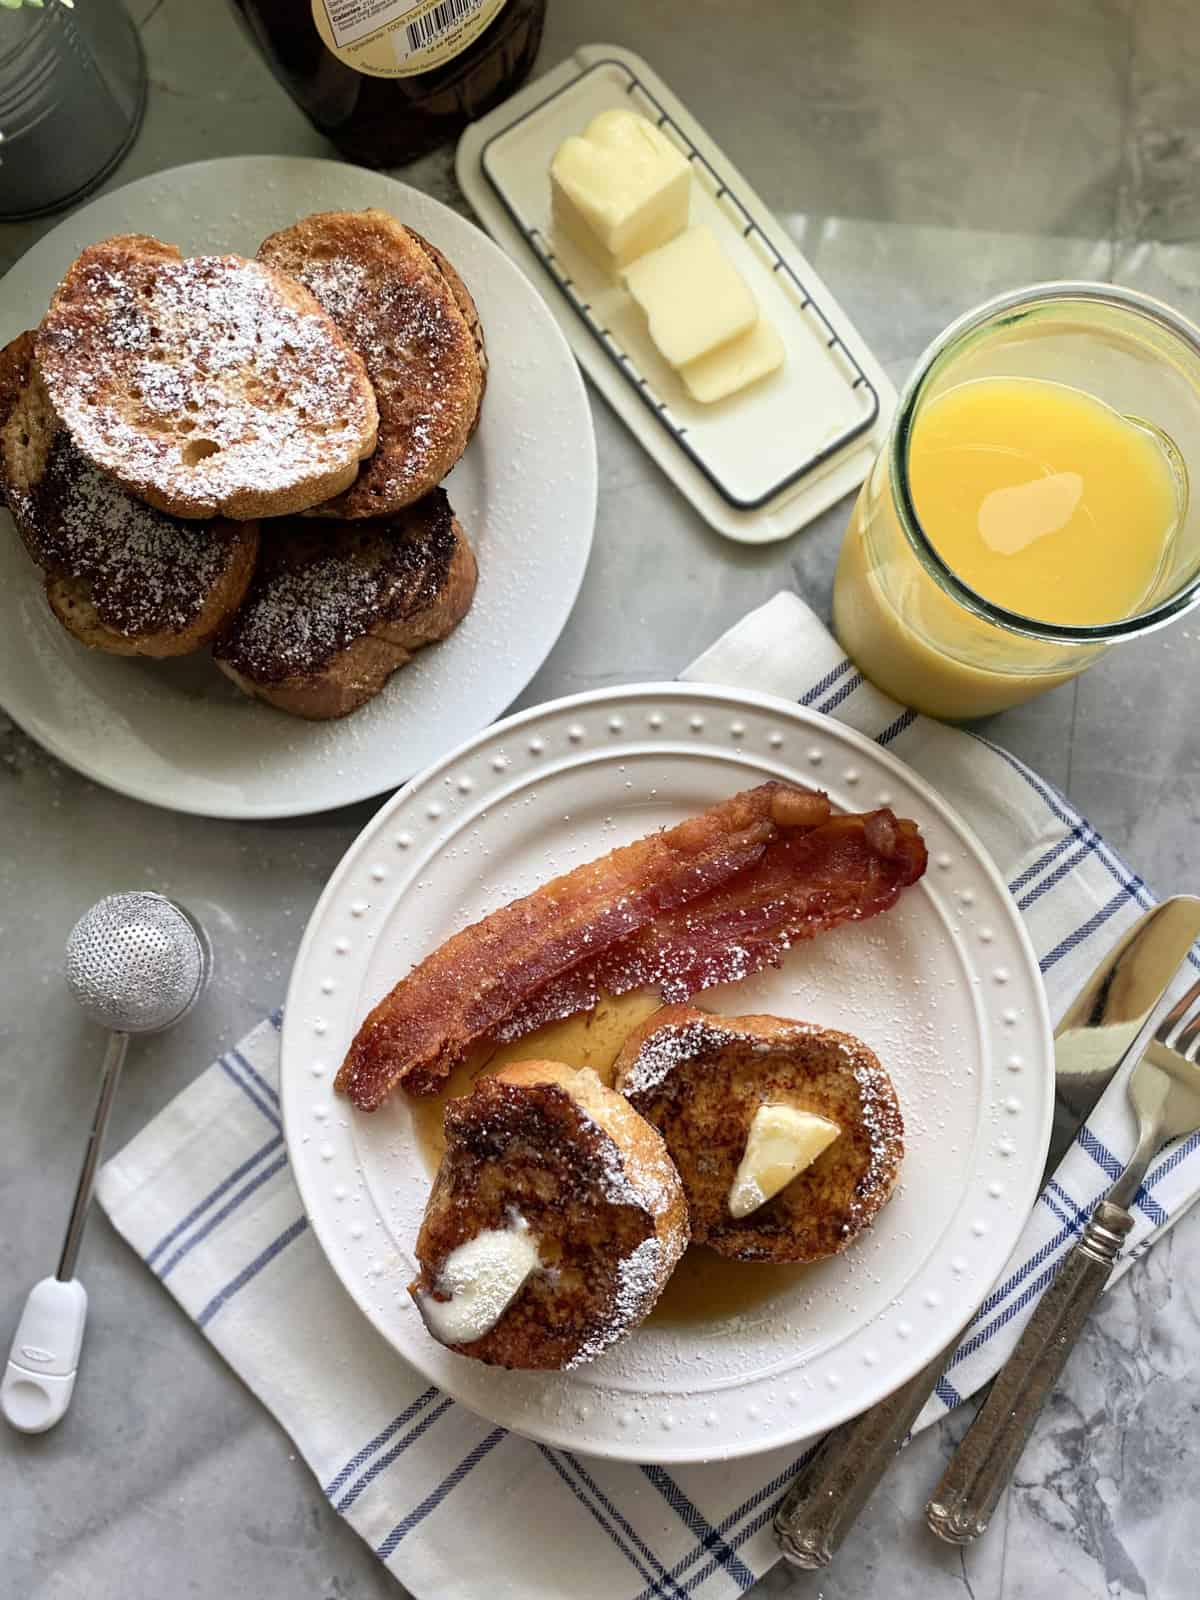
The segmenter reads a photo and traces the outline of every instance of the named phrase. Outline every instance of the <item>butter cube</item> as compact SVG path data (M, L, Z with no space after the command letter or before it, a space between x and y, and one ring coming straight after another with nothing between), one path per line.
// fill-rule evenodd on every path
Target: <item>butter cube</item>
M495 1326L530 1276L542 1266L538 1245L524 1217L513 1213L504 1229L487 1229L458 1245L445 1259L436 1286L443 1299L418 1291L413 1294L430 1334L444 1344L463 1344L481 1338Z
M751 1122L745 1149L729 1194L728 1207L732 1217L739 1220L752 1213L781 1190L811 1164L841 1133L839 1125L814 1113L784 1103L767 1104L758 1107Z
M690 195L690 169L687 160L656 126L630 110L609 110L595 117L582 135L569 137L558 149L551 166L553 216L556 227L603 268L613 274L644 253L669 241L687 227Z
M651 338L665 360L676 370L696 361L752 328L758 319L758 307L744 279L722 251L710 228L701 224L634 262L623 274L626 285L647 316Z
M750 330L707 354L685 364L679 372L688 392L693 399L705 404L715 403L745 388L776 370L784 360L784 346L774 326L763 316Z

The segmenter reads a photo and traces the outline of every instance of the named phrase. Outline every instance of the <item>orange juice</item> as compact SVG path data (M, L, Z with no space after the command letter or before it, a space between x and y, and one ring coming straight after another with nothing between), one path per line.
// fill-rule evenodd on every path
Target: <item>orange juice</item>
M907 474L912 503L925 536L951 572L984 600L1035 622L1076 627L1106 625L1136 613L1154 592L1186 503L1185 481L1169 444L1158 432L1122 415L1080 388L1032 377L986 377L948 387L918 409L908 447ZM902 702L941 717L968 717L1002 709L1074 675L1101 647L1081 643L1066 660L1062 647L1001 629L952 597L918 560L896 517L885 450L861 494L842 552L835 590L835 623L840 640L866 675Z
M1159 572L1179 515L1177 477L1158 437L1079 389L1041 379L996 377L959 384L934 398L916 421L908 458L914 506L926 534L945 562L970 588L1006 609L1042 621L1076 625L1108 623L1128 614L1144 602Z

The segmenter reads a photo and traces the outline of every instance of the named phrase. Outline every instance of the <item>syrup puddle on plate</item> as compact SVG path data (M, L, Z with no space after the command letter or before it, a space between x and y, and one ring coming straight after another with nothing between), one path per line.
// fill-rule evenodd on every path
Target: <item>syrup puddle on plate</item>
M414 1132L426 1168L432 1178L444 1152L443 1117L446 1101L469 1093L475 1081L516 1062L539 1059L558 1061L576 1068L593 1068L605 1084L611 1086L614 1062L627 1035L662 1005L653 990L641 989L619 997L603 996L594 1009L547 1025L514 1042L484 1048L452 1072L443 1090L437 1095L410 1098ZM767 1307L770 1301L794 1284L807 1266L735 1262L701 1246L692 1246L685 1254L649 1318L650 1325L671 1326L726 1323Z

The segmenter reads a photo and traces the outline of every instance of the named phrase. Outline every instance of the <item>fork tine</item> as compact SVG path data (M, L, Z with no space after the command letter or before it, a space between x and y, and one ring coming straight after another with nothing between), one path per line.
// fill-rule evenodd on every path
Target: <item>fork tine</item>
M1160 1043L1167 1044L1178 1025L1184 1020L1200 1000L1200 980L1197 980L1166 1014L1156 1031L1155 1036ZM1191 1030L1196 1027L1195 1018L1188 1028L1188 1044L1192 1041ZM1175 1047L1181 1050L1184 1048L1182 1035Z
M1200 1012L1188 1022L1175 1041L1174 1046L1175 1051L1186 1059L1195 1060L1197 1050L1200 1046Z

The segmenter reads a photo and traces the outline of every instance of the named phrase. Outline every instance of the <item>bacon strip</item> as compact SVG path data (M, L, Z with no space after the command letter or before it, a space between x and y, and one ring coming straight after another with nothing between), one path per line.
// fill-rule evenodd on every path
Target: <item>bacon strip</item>
M620 994L639 987L657 987L665 1003L682 1002L703 989L778 965L790 945L845 922L868 919L893 906L903 888L921 878L928 855L916 825L886 810L836 817L814 831L774 839L758 861L723 886L658 919L530 997L498 1033L507 1042L596 1004L601 992Z
M717 888L759 860L770 842L819 827L830 815L828 797L773 782L742 793L670 829L655 833L561 876L449 938L394 988L363 1022L336 1078L336 1088L362 1110L375 1110L398 1082L413 1093L431 1093L476 1043L500 1029L528 998L668 913Z

